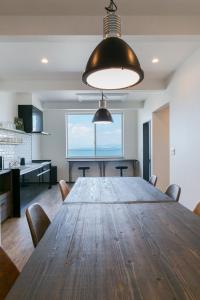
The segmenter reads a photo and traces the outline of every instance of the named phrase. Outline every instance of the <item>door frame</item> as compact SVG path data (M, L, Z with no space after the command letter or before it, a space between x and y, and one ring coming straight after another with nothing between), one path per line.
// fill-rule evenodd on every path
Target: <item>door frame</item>
M143 178L148 181L149 180L151 175L152 166L151 164L152 160L151 155L152 157L151 140L151 120L148 121L143 123Z

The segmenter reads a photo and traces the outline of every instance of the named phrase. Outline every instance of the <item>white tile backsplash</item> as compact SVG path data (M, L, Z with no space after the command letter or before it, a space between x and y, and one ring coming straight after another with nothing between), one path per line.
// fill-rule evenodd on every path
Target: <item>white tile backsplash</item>
M7 144L0 144L0 154L4 159L4 168L8 168L9 167L9 163L22 157L24 157L26 162L26 163L30 163L32 160L32 139L31 135L27 134L23 134L10 132L2 131L0 128L0 135L22 139L22 143L17 145Z

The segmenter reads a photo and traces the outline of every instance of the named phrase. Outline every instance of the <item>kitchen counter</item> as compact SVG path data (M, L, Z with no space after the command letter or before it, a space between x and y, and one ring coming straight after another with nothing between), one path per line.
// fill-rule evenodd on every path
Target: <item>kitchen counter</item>
M24 166L21 166L20 169L20 175L24 175L36 170L41 168L51 163L52 162L46 161L48 162L38 163L34 163L28 164Z
M23 175L27 174L31 172L41 168L51 163L50 161L45 161L47 162L37 163L33 163L22 166L20 166L20 168L7 169L1 170L0 171L0 176L10 172L13 170L18 169L20 169L20 176Z
M10 172L12 170L9 169L5 169L7 170L0 170L0 176Z
M128 176L135 176L137 167L137 162L139 162L135 159L127 159L123 157L104 157L106 158L98 157L92 157L80 158L77 157L73 158L68 158L66 159L68 163L69 169L69 182L74 182L74 176L72 176L73 171L73 167L76 163L77 167L76 169L77 169L83 164L87 163L87 167L88 165L89 167L93 164L97 164L98 170L98 175L96 174L95 176L99 176L103 177L107 176L106 170L106 166L110 163L115 164L113 163L125 165L129 167L127 168L131 170L131 171ZM115 169L115 166L112 165L112 168Z

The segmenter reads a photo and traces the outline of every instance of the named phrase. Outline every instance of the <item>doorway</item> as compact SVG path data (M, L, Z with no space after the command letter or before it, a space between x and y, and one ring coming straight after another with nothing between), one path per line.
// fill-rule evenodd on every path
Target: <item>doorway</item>
M152 150L153 148L152 156L152 160L153 166L152 164L153 173L158 176L158 183L157 185L160 190L165 191L170 182L169 176L170 170L170 148L169 141L170 137L169 124L169 118L170 110L169 105L166 105L153 113L152 130Z
M148 181L151 175L151 123L150 121L143 124L143 178Z

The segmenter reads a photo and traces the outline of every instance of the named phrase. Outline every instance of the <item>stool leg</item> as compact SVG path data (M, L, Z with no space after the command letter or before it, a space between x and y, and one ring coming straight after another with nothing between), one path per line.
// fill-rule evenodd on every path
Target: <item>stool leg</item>
M123 177L123 171L124 170L120 169L120 176Z
M85 169L83 169L83 177L85 177Z

